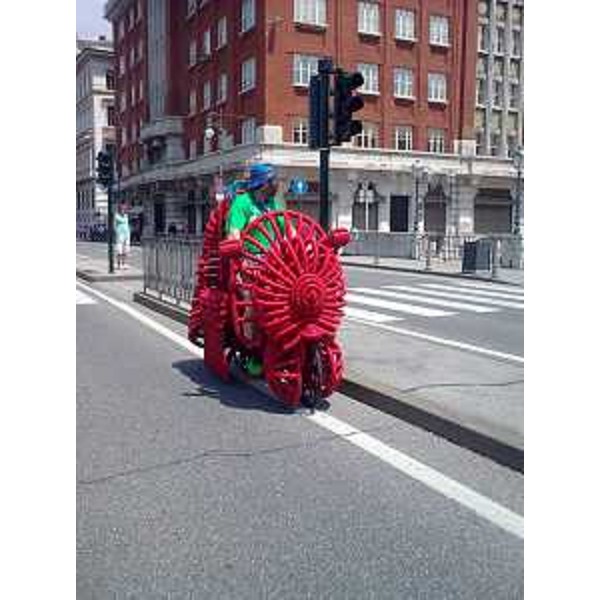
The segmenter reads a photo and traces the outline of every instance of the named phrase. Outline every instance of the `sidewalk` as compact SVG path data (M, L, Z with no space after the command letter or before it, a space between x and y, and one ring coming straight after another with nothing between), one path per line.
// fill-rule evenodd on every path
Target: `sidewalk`
M143 271L134 267L129 266L125 269L117 269L116 262L116 257L114 263L114 273L109 273L108 266L108 258L98 259L76 255L76 276L88 282L117 281L121 280L125 281L138 280L143 281Z
M374 256L358 256L342 254L341 261L343 265L385 270L423 273L456 277L475 280L492 281L496 283L504 283L519 286L524 286L524 270L518 269L499 268L497 279L492 279L490 272L480 271L473 275L462 273L462 266L460 261L443 261L432 259L429 271L424 260L393 258L382 257L377 260Z

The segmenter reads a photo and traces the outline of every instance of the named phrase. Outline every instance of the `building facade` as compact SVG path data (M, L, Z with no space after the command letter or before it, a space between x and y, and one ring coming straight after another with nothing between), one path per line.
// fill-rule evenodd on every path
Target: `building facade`
M476 77L476 102L475 125L476 148L477 154L512 158L517 150L523 147L523 77L524 73L523 42L524 7L523 0L478 0L478 51Z
M508 232L514 227L515 171L510 159L477 155L475 134L478 9L477 0L190 0L182 3L163 0L109 0L105 14L113 24L117 81L117 138L121 193L133 205L144 205L145 233L164 232L172 222L187 232L201 231L219 181L238 177L251 162L260 160L275 163L281 175L280 191L290 207L318 215L318 152L308 149L308 85L320 57L331 57L337 66L362 72L365 82L360 91L366 105L359 114L364 132L346 145L332 150L330 187L333 224L357 229L454 233L494 230ZM291 183L300 177L308 182L308 193L295 195Z
M107 221L107 192L96 183L96 155L101 150L114 151L116 138L114 97L115 91L114 56L112 43L102 37L97 40L77 40L76 77L76 224L78 233L83 234L89 231L93 226Z

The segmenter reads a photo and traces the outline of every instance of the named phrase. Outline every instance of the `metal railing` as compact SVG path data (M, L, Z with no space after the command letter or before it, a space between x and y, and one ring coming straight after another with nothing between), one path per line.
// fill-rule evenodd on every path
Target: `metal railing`
M144 237L142 241L144 281L144 292L151 290L159 295L159 299L165 296L179 304L183 302L191 304L195 283L197 260L202 248L202 236L184 236L160 235L153 237Z
M355 231L352 235L352 240L343 250L343 256L364 256L372 258L376 264L380 258L400 258L414 260L426 270L433 269L442 264L456 271L461 271L465 243L484 239L490 241L491 249L490 271L493 279L497 274L499 268L523 269L523 237L508 234L482 235L450 235ZM183 236L161 235L153 237L146 237L142 239L144 283L144 292L150 290L161 298L165 296L177 303L191 303L195 284L197 261L202 249L202 236Z
M508 234L484 234L450 235L434 233L418 233L363 231L353 231L352 240L344 249L343 254L347 256L364 256L373 257L375 262L380 258L394 258L420 260L425 260L430 263L441 262L462 262L465 243L485 239L490 240L495 251L498 267L523 269L523 236Z

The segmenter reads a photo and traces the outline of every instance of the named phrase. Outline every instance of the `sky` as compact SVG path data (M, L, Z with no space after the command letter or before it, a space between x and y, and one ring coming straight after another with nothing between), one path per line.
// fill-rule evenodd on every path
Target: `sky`
M76 29L78 38L96 38L100 35L104 35L108 38L112 38L110 24L103 17L106 0L77 0L76 5Z

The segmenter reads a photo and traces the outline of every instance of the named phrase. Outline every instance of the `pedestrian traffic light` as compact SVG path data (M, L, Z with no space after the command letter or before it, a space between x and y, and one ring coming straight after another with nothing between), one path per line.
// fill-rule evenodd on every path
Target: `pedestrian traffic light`
M341 70L335 75L334 106L333 119L334 123L333 132L333 145L339 145L343 142L349 141L355 135L359 134L363 130L361 121L352 119L353 114L363 108L364 102L362 98L353 91L364 84L364 80L363 75L359 72L349 73Z
M100 184L106 187L110 186L113 182L114 178L113 159L111 152L101 151L97 155L97 179Z

